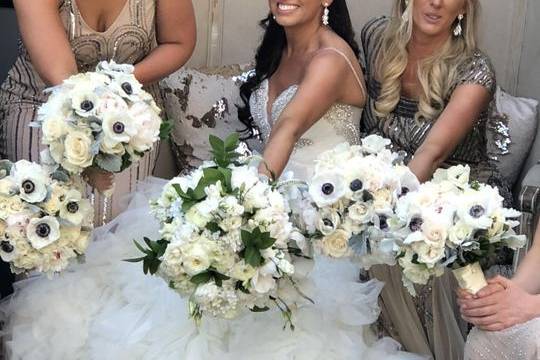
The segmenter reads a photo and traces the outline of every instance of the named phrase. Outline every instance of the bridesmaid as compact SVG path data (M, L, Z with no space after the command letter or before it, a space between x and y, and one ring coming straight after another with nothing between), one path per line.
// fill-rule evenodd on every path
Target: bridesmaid
M488 156L486 147L487 111L496 89L495 73L488 57L477 49L476 30L479 0L396 0L393 18L378 18L369 22L361 32L369 99L362 118L362 132L366 134L378 134L390 139L395 149L404 151L408 156L408 165L421 181L429 180L437 168L459 164L470 165L472 179L499 187L507 202L512 202L509 188ZM453 291L457 286L449 271L443 278L432 280L426 287L419 287L417 297L411 297L401 283L401 273L397 267L377 266L370 271L372 276L386 283L381 296L382 315L381 324L384 332L398 340L409 351L428 355L440 360L462 360L467 324L461 320Z
M196 39L195 18L191 0L15 0L14 4L22 37L19 56L0 89L0 157L16 161L22 159L39 162L40 142L40 130L27 126L34 119L36 110L48 97L42 92L47 87L59 84L68 77L79 72L93 70L99 61L108 60L135 65L135 76L155 98L159 106L163 103L157 82L178 69L189 59L194 49ZM152 174L158 153L157 147L136 164L117 176L91 169L85 173L90 185L104 191L116 182L115 192L108 207L100 195L95 196L96 220L97 226L111 219L121 210L119 200L133 189L137 182Z

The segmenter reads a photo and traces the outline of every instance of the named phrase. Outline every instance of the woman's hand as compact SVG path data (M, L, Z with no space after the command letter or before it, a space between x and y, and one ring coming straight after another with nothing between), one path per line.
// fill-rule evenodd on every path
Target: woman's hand
M99 191L102 194L114 187L114 174L94 167L86 168L83 173L83 177L88 184Z
M518 324L524 323L540 315L540 297L536 295L532 295L528 293L512 281L500 276L498 276L488 281L488 285L477 294L472 295L461 289L458 292L458 299L463 319L469 322L483 330L490 331L500 331Z

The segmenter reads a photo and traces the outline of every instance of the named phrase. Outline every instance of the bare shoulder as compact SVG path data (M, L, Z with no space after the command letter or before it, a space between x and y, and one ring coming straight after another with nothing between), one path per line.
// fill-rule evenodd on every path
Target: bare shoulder
M357 57L355 53L349 44L342 38L331 30L325 30L321 35L320 41L320 45L318 53L333 53L337 55L335 51L323 51L326 49L333 49L338 51L345 55L351 63L358 63Z

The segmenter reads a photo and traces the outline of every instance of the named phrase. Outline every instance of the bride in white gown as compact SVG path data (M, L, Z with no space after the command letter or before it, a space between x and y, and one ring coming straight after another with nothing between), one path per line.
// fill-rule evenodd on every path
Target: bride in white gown
M205 318L198 329L189 318L187 304L159 278L143 275L140 265L121 261L138 255L131 240L158 236L158 224L149 216L148 199L158 195L165 181L155 179L146 183L133 195L128 209L110 224L96 230L94 242L87 253L87 263L75 266L52 281L38 277L19 282L14 296L3 303L1 309L7 320L4 329L7 351L11 359L186 359L190 360L235 359L291 360L296 359L416 359L420 357L399 351L399 344L389 338L376 340L369 327L379 316L377 300L383 284L374 280L367 283L358 282L358 268L352 263L319 258L310 274L313 284L307 291L316 303L299 306L295 313L296 331L283 330L283 321L277 312L249 314L232 321ZM275 0L270 0L272 15L268 17L266 35L257 57L257 74L241 89L249 102L245 112L259 129L266 144L264 156L269 168L279 175L286 167L304 180L308 180L314 157L342 142L359 143L359 108L366 102L361 72L355 60L357 46L353 50L348 43L354 44L345 0L335 0L329 7L331 29L320 24L328 18L319 0L303 0L300 5L281 5ZM267 73L260 64L272 59L271 54L263 54L272 42L270 51L280 59Z

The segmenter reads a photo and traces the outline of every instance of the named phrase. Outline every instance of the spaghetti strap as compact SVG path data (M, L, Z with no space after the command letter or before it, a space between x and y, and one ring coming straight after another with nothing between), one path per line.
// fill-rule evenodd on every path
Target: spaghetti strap
M329 50L334 52L338 54L343 57L349 66L358 84L359 85L363 96L367 99L366 92L364 85L360 79L360 78L353 65L349 59L346 54L345 54L341 51L333 47L326 47L328 48L323 48L318 50L317 53L322 51Z

